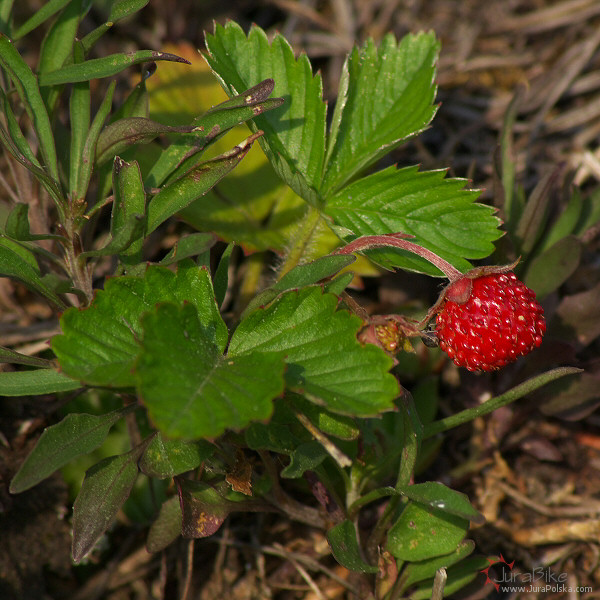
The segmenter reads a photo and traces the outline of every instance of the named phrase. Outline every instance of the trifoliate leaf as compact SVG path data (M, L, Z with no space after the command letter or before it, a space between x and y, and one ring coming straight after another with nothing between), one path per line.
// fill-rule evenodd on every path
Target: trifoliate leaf
M348 58L342 77L328 142L326 167L321 191L326 196L335 191L367 167L399 145L406 138L422 131L433 118L436 108L433 104L436 88L433 80L439 45L433 33L421 33L416 35L407 35L398 43L392 34L385 35L378 49L372 39L368 40L363 47L354 49Z

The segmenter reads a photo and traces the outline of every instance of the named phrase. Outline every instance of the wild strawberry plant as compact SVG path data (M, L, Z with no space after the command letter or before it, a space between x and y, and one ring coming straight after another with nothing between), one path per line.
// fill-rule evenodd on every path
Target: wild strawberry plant
M96 389L118 401L120 408L101 414L71 412L46 430L11 482L11 493L25 492L78 457L99 448L115 425L125 419L131 439L129 451L103 459L87 471L73 507L73 560L79 562L90 553L123 506L140 474L167 482L147 541L149 551L160 551L181 535L195 539L213 535L232 512L274 511L326 532L333 556L345 567L362 574L373 598L430 597L434 576L447 568L446 594L463 586L488 562L468 557L475 545L465 538L470 522L481 518L465 496L436 481L415 483L414 472L426 440L516 399L573 370L562 368L540 375L473 409L436 421L432 411L416 405L393 372L395 352L406 347L408 337L432 339L425 326L438 313L438 334L446 348L453 348L444 314L467 311L472 296L479 300L481 272L471 270L470 260L487 258L501 234L493 209L477 202L478 193L442 171L421 171L417 166L376 168L379 159L428 127L436 111L434 77L439 45L433 33L410 35L399 41L391 34L353 49L344 65L335 107L329 119L320 77L303 54L297 58L281 34L270 41L258 26L246 34L232 21L206 36L206 61L231 98L181 126L149 119L146 84L158 61L184 61L174 54L147 50L95 58L93 47L106 31L147 4L144 0L114 2L106 23L80 38L79 26L89 6L81 0L49 3L22 25L11 21L11 1L1 1L2 122L0 134L14 180L13 201L0 238L0 272L44 297L60 315L60 330L43 356L27 356L2 347L2 360L20 366L0 374L0 393L7 396L91 394ZM382 267L450 277L451 286L420 323L397 315L360 317L344 291L352 279L356 252ZM512 279L495 279L494 301L503 304L499 284L529 304L512 306L508 332L520 349L495 362L471 356L463 364L474 369L497 368L538 346L544 322L532 295ZM209 191L240 163L256 141L269 159L268 171L255 172L238 198L210 206ZM171 219L181 216L200 230L182 236L161 260L148 251ZM209 159L205 153L224 132L245 121L253 132L229 151ZM140 82L114 107L115 75L136 64L146 64ZM34 70L19 53L19 40L42 25L46 30ZM245 201L271 172L279 176L281 192L259 200L260 220ZM237 265L246 272L244 299L229 310ZM276 271L265 283L255 273L276 254ZM362 529L360 516L381 504L375 525ZM235 245L264 252L234 262ZM106 94L92 115L92 80ZM485 320L463 335L484 336L491 325ZM469 281L463 298L449 298L452 286ZM108 233L97 233L109 210ZM217 237L231 242L224 251L215 246ZM517 327L525 314L527 342Z

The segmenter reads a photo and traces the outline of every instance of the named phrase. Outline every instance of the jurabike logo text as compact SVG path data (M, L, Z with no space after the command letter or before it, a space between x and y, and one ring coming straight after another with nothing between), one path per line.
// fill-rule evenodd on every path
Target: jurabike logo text
M489 566L480 572L486 575L485 585L492 583L498 592L517 592L554 593L591 592L591 587L573 587L567 585L568 574L564 572L557 573L546 567L536 567L528 571L523 572L513 571L515 561L509 562L501 555L495 558L488 558ZM506 566L498 574L489 572L493 566L498 564Z

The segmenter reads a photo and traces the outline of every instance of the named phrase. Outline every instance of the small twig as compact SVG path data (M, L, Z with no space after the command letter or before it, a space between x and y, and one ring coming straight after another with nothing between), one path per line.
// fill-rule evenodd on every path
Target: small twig
M287 558L304 580L313 591L319 600L327 600L323 594L312 578L306 570L292 557Z
M317 428L313 424L307 417L298 411L293 411L300 422L323 447L341 468L352 466L352 461L340 450Z
M600 503L590 506L556 507L551 507L534 501L505 483L499 480L497 484L503 492L517 502L545 516L553 518L564 518L582 516L596 516L600 514Z
M415 236L398 232L389 234L379 235L363 236L356 239L344 246L335 250L332 254L350 254L376 248L389 248L393 247L410 252L425 259L439 269L451 282L460 278L464 275L461 272L445 260L433 252L406 239Z
M206 540L221 543L238 548L249 548L256 552L261 552L265 554L279 557L287 560L291 558L304 565L309 569L317 572L321 572L334 581L338 583L355 595L360 596L359 590L354 586L340 576L334 571L323 565L316 560L306 555L286 550L284 547L277 543L270 545L257 545L252 543L242 542L235 540L226 540L214 536Z
M447 573L445 568L439 568L436 572L433 584L432 591L432 600L442 600L444 594L444 590L445 584L447 580Z

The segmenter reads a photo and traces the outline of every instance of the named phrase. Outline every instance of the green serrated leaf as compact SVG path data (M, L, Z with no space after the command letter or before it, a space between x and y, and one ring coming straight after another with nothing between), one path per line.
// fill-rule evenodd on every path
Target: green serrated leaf
M236 146L231 151L212 160L200 164L193 168L180 178L162 188L160 192L150 200L148 207L148 225L147 234L151 233L164 221L202 196L213 187L229 172L237 166L250 149L253 143L259 136L255 134Z
M147 447L139 462L140 469L145 475L162 479L170 478L180 474L194 469L214 453L215 447L211 444L202 440L192 442L164 439L161 434L157 433Z
M398 385L394 377L388 372L393 362L381 349L371 345L361 346L356 339L356 335L361 326L361 320L345 311L336 311L337 298L329 294L323 294L321 289L311 287L282 294L266 308L257 310L243 319L234 334L229 347L229 356L238 356L257 351L286 353L286 385L290 390L299 392L315 402L324 404L329 410L352 415L373 415L393 407L393 400L398 394Z
M131 406L102 415L94 415L79 413L72 413L68 415L60 422L45 429L35 446L11 481L10 488L11 493L20 493L34 486L77 457L91 452L102 444L114 424L135 407Z
M500 237L502 232L497 229L501 221L493 215L493 208L474 202L480 192L473 190L464 190L465 179L445 179L445 170L420 172L417 166L398 169L392 166L350 184L329 199L325 211L337 224L351 231L355 236L372 235L401 232L415 236L415 242L435 252L463 271L471 268L467 259L487 257L494 249L492 242ZM403 251L374 250L368 253L370 258L385 265L409 269L433 275L440 275L439 271L425 260Z
M407 35L398 43L392 34L385 35L378 49L372 39L368 40L362 48L355 48L348 57L342 77L327 150L327 160L322 187L325 197L339 189L352 178L396 147L407 138L421 132L433 118L437 108L433 105L436 89L434 82L435 67L440 46L433 33L421 33L416 35Z
M218 436L226 429L240 429L253 420L265 420L272 413L272 400L283 393L283 359L278 353L255 352L241 356L223 356L216 342L215 333L201 323L193 305L185 305L181 308L171 304L164 304L143 319L144 332L140 357L136 364L136 372L141 396L153 421L160 430L170 437L193 439Z
M93 548L95 544L109 526L128 497L134 484L138 474L137 462L143 450L143 445L126 454L106 458L95 465L87 471L80 491L74 503L73 510L73 532L72 555L74 563L79 563Z
M479 523L483 522L483 517L478 511L473 508L466 495L451 489L441 483L433 481L401 487L399 491L408 498L423 505L427 505L445 512Z
M181 535L182 529L182 512L179 497L174 496L163 503L158 516L149 529L146 545L147 550L152 553L161 551L165 548Z
M310 62L304 54L296 60L292 49L283 36L277 34L270 44L263 29L253 25L247 38L240 26L230 20L225 27L216 25L214 34L206 34L206 44L209 54L206 59L230 97L268 78L275 80L274 95L285 98L286 102L281 109L255 117L253 130L262 130L266 133L261 144L277 173L296 193L312 204L318 206L323 202L318 193L323 168L325 137L325 105L322 99L322 83L320 75L313 76Z
M355 526L351 521L347 520L327 530L327 538L333 554L336 560L343 566L353 571L363 573L378 573L378 566L371 566L362 559L357 539Z
M39 83L40 87L85 81L93 79L109 77L117 74L129 67L139 63L162 60L186 63L186 60L170 53L148 50L140 50L129 53L119 53L100 58L88 60L78 64L71 64L52 71L40 74Z
M45 368L37 370L27 371L6 372L0 373L0 396L30 396L70 391L78 389L82 387L81 383L57 371L50 369Z
M215 301L209 273L206 269L196 267L192 261L181 261L176 275L165 267L149 266L143 277L125 276L110 279L106 282L105 289L98 291L90 307L81 311L75 308L65 311L61 319L62 335L52 338L52 347L64 372L88 384L112 387L131 387L135 385L133 370L134 361L139 351L138 341L142 335L141 315L154 309L155 305L162 302L190 303L196 307L202 323L208 328L214 328L218 345L221 350L225 347L228 335L226 327L219 314Z
M390 529L388 533L387 548L392 555L399 559L413 562L453 553L463 539L468 528L468 520L416 502L411 502L405 508L398 519Z

